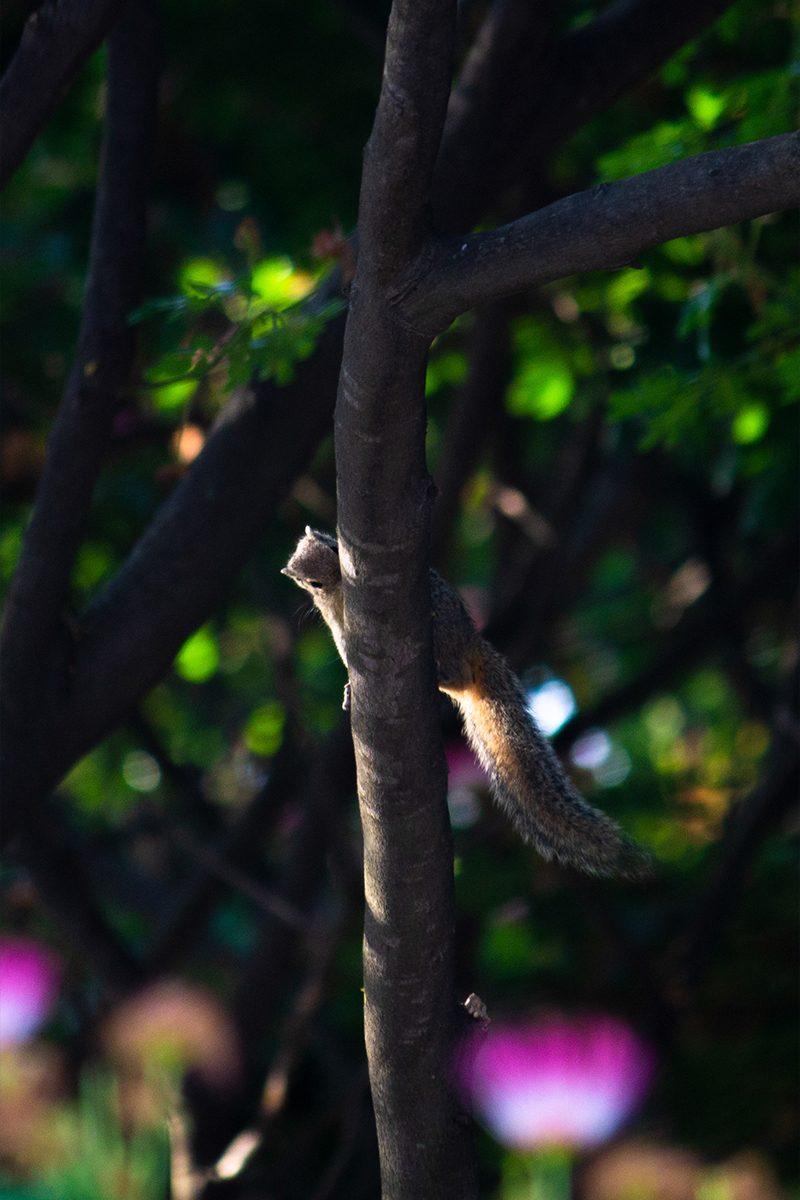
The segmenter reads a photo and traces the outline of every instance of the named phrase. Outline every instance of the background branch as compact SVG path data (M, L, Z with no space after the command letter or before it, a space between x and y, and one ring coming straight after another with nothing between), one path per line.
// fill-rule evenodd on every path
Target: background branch
M96 973L110 996L120 996L143 979L140 966L101 911L94 896L79 839L54 803L33 812L15 849L31 876L43 908L53 920L66 944L77 952L88 969Z
M730 0L678 0L667 9L656 0L620 0L604 7L587 25L566 34L541 41L554 12L552 5L529 5L503 0L493 6L467 60L451 100L433 185L434 216L437 228L455 232L468 232L499 200L506 189L540 175L549 154L581 126L649 76L677 50L730 7Z
M73 762L116 727L169 667L182 643L223 601L274 510L308 462L330 423L345 317L333 319L319 339L315 357L299 365L295 382L284 388L262 383L230 404L191 469L162 506L135 549L106 588L77 619L77 639L61 628L61 653L51 667L18 740L5 739L6 804L5 837L11 834L16 814L48 793ZM13 653L22 674L30 666L18 645ZM45 744L50 748L47 757L34 753L30 747ZM4 673L10 694L12 681L8 662Z
M472 338L468 376L452 403L445 431L436 480L439 493L433 508L431 522L431 560L439 568L445 570L452 530L459 505L461 492L475 467L478 454L486 447L493 426L502 408L511 368L509 357L508 330L512 307L506 300L485 306L478 312Z
M130 372L135 338L127 319L140 295L146 231L146 210L154 135L158 73L156 16L149 0L129 0L109 39L107 106L86 291L78 348L59 411L49 437L47 453L33 512L4 612L2 636L3 671L2 702L6 749L21 756L28 766L44 757L34 749L48 742L37 741L36 716L53 699L42 694L58 653L70 660L73 634L62 618L71 573L112 422ZM23 782L11 765L6 774L6 824L13 827L13 814L21 798L15 791ZM40 798L63 773L64 766L40 791Z
M49 0L28 18L18 47L0 82L0 122L3 132L0 160L0 189L2 189L23 161L33 143L85 62L98 47L112 26L122 7L121 0Z

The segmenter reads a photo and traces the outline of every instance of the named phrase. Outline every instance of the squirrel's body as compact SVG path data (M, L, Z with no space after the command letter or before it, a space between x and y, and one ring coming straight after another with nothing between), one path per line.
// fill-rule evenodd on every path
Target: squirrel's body
M467 736L487 772L496 798L524 840L533 844L542 855L595 874L640 877L649 871L648 859L607 815L589 805L571 784L556 754L534 723L520 684L503 657L477 632L458 592L435 571L431 570L434 651L439 688L453 699L461 711ZM343 621L343 596L336 538L308 528L284 571L310 594L332 633L342 659L346 663Z

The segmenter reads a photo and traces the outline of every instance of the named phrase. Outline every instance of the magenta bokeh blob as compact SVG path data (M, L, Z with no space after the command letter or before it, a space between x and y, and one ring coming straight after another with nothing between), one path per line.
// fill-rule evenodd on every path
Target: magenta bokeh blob
M654 1069L654 1056L630 1027L622 1021L605 1015L574 1019L550 1018L526 1024L493 1026L483 1040L476 1039L461 1056L458 1068L459 1085L472 1101L475 1115L502 1144L519 1151L549 1146L564 1146L582 1149L596 1146L611 1137L636 1107L646 1091Z
M60 970L57 958L51 951L32 939L3 934L0 938L0 1047L18 1045L28 1040L48 1018L57 998Z

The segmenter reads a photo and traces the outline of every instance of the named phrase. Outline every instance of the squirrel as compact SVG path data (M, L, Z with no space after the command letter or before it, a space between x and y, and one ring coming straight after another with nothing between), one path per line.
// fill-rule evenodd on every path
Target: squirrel
M642 878L650 874L650 860L606 814L586 803L567 776L555 752L539 730L531 714L521 684L502 655L478 633L458 592L436 570L430 569L434 651L439 689L454 700L460 711L467 738L487 772L495 798L525 842L533 845L544 858L556 860L594 875ZM309 593L332 634L341 659L346 664L343 593L337 538L308 527L283 572ZM349 699L349 683L345 690L345 709Z

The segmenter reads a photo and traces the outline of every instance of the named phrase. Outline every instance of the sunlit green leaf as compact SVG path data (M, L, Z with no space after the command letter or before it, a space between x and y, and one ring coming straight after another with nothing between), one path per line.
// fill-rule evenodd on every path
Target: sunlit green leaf
M220 265L210 258L196 257L185 262L181 268L178 277L178 285L181 291L185 293L195 292L200 288L212 288L226 281L226 273Z
M209 626L204 626L191 636L184 644L175 659L175 669L180 676L193 683L201 683L212 677L217 671L219 664L219 652L216 640Z
M154 407L163 413L172 413L182 408L195 393L199 382L192 380L187 380L164 385L154 390L151 394Z
M273 756L281 746L286 718L284 706L277 700L272 700L260 706L250 715L245 729L244 738L246 744L253 753L265 757Z
M694 87L686 94L686 105L696 123L704 130L710 130L717 122L725 110L727 101L725 95L717 95L704 88Z
M759 440L765 433L769 424L769 410L765 404L752 404L740 410L734 418L731 431L733 440L737 443L743 445L753 443Z
M516 417L531 416L543 421L550 420L565 410L573 397L575 388L573 376L568 367L562 362L541 362L533 361L526 364L511 384L507 398L508 411Z

